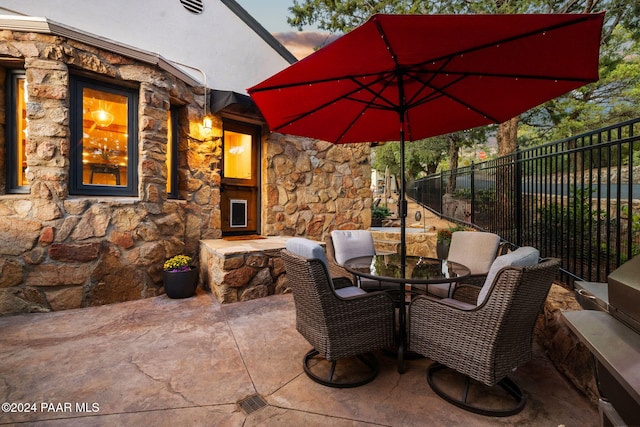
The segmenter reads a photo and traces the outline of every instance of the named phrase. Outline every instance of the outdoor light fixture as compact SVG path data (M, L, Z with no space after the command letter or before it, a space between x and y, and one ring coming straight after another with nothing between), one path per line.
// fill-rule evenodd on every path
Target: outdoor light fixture
M203 129L206 131L210 131L212 128L212 120L210 117L206 116L203 119Z
M202 69L178 62L173 62L176 64L193 69L198 71L202 74L203 80L203 85L204 97L203 108L202 131L205 132L210 132L213 126L211 117L208 116L207 111L208 96L207 77L206 73ZM182 1L184 6L185 1Z

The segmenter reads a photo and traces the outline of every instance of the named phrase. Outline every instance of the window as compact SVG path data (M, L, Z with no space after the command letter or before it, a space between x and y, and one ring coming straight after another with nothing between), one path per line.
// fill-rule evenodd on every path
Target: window
M222 230L223 236L230 235L257 234L259 230L260 206L259 202L260 184L259 176L261 128L248 124L224 119L223 126L223 161L221 183L221 208Z
M7 73L6 128L6 167L7 177L6 182L7 192L12 193L27 193L29 190L29 183L26 177L27 160L26 158L27 122L26 115L27 91L25 75L23 71L16 71Z
M224 129L224 174L225 178L233 178L241 180L250 180L255 179L252 174L254 173L252 161L253 151L252 153L253 142L252 135Z
M137 91L72 76L70 89L71 95L71 151L70 190L71 194L114 195L136 196L137 189Z
M168 198L178 198L178 146L177 132L178 126L178 115L176 107L172 107L168 112L167 125L167 150L166 155L167 177L167 192Z

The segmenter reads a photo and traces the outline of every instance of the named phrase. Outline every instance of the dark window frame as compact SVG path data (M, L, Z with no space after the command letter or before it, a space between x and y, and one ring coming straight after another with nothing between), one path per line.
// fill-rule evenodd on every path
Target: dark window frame
M138 90L71 74L70 79L70 135L71 139L70 156L69 184L70 194L75 195L116 196L138 196ZM114 93L126 97L128 106L127 117L127 154L128 158L127 171L127 186L88 185L83 183L82 164L83 106L83 100L82 93L85 88Z
M18 91L18 81L22 78L26 79L26 70L7 70L6 76L6 81L5 118L5 170L6 174L5 189L6 193L11 194L26 194L30 192L30 185L22 186L18 185L18 173L20 173L19 165L22 163L17 160L19 139L17 133L19 129L15 120L17 111L16 98Z
M170 135L171 141L171 146L170 144L172 162L169 166L171 169L167 171L171 181L171 192L167 192L167 199L179 199L179 187L178 189L179 181L178 170L179 160L178 156L179 152L178 147L179 142L178 138L179 120L178 107L172 105L170 108L170 115L172 134Z

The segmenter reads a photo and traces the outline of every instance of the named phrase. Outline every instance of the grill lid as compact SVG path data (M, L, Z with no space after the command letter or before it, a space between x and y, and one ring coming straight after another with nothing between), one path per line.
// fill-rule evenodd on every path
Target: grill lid
M640 333L640 255L625 263L608 276L609 310L610 314Z

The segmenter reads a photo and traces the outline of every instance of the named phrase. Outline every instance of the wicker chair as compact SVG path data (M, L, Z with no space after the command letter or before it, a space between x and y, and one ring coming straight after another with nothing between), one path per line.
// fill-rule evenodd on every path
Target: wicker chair
M549 259L538 264L526 267L504 267L495 272L495 278L488 277L489 283L485 283L486 296L480 295L480 288L476 286L460 286L454 294L476 294L476 304L455 299L437 299L426 296L419 296L411 303L409 311L409 349L435 361L428 369L427 377L430 387L441 397L451 403L466 410L484 415L507 416L520 412L525 406L525 396L515 383L507 378L508 374L531 359L534 327L560 263L558 259ZM469 401L471 386L492 387L497 384L507 393L500 398L492 400L489 405L481 400L496 395L485 390L473 395L474 402ZM459 399L451 390L451 370L463 375Z
M500 237L496 234L487 232L471 231L458 231L453 233L447 259L465 265L470 269L471 275L465 279L465 284L474 284L481 287L485 281L488 272L495 258L499 255L500 243ZM456 283L447 283L428 285L428 293L443 298L450 297L456 287Z
M296 328L313 347L304 357L303 365L305 373L313 380L324 385L334 387L356 387L372 381L378 375L378 363L372 351L394 346L394 304L391 298L384 292L367 293L357 288L359 292L349 297L341 297L335 291L324 260L297 255L290 250L294 245L287 242L287 249L281 250L289 285L292 289L296 310ZM299 246L303 239L297 238L295 244ZM337 371L336 364L338 360L342 361ZM359 362L365 365L360 367Z
M349 277L352 282L363 290L369 291L397 289L399 284L379 281L372 279L360 277L353 277L342 265L347 259L365 256L372 256L376 254L373 237L370 231L366 230L335 230L325 237L326 250L330 271L332 275L339 275L345 277Z

